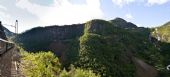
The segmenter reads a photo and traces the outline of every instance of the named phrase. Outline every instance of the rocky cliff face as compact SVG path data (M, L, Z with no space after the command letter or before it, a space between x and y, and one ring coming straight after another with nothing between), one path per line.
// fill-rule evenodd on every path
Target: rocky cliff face
M57 26L57 25L45 27L40 27L34 28L23 33L18 36L21 37L28 37L32 38L33 37L40 36L39 38L44 37L50 36L50 39L54 39L59 40L69 39L81 36L83 32L84 26L84 24L74 24L76 25L71 25ZM33 36L31 37L29 36Z
M83 33L84 28L84 24L75 24L77 25L72 25L58 26L54 25L56 26L42 27L40 27L34 28L23 33L18 35L15 39L16 42L18 43L22 43L22 46L28 51L33 51L50 50L55 50L57 49L52 47L55 47L50 45L55 45L52 43L60 41L60 43L63 43L68 40L73 39L77 37L80 37Z
M7 40L7 38L4 32L4 29L0 21L0 38L6 40Z

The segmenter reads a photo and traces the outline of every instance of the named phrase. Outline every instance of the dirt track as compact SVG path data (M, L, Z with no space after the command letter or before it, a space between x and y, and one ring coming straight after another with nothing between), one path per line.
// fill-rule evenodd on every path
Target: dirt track
M137 71L136 72L137 76L135 77L157 77L158 73L158 72L155 68L150 65L149 65L143 61L135 57L134 56L133 61L135 64Z

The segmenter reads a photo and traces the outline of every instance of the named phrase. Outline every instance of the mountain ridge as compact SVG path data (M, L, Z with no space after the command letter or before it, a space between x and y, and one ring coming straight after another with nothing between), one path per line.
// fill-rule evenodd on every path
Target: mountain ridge
M78 24L61 26L56 26L40 27L34 28L18 35L18 36L13 39L16 43L25 49L29 52L46 51L51 51L56 54L59 58L64 67L69 68L67 67L71 65L69 64L73 64L77 67L93 69L94 72L102 75L102 77L114 76L119 77L155 77L156 74L157 75L166 75L165 77L169 76L166 69L162 69L169 63L169 61L165 55L165 54L169 53L167 48L170 47L169 43L159 41L152 33L153 29L141 27L138 27L132 23L120 18L116 18L115 20L107 21L99 19L92 20L82 24ZM145 70L145 72L139 72L142 70L146 68L146 67L141 66L140 62L141 63L147 64L147 68L149 66L150 70ZM151 72L154 72L155 75L151 75ZM103 69L97 68L95 67L103 67ZM110 66L110 64L114 64L114 66ZM109 70L113 70L110 73ZM134 57L136 58L138 59L134 59Z

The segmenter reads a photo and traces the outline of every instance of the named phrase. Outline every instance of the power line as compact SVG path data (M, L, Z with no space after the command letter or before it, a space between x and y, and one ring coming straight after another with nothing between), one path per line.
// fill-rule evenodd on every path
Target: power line
M15 28L15 33L18 34L18 20L16 20L15 23L15 25L3 24L2 25L10 26L11 27Z

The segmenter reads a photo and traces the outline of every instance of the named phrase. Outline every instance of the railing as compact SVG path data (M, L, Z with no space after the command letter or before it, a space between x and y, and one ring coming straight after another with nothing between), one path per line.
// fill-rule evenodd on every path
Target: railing
M1 56L7 52L9 50L14 47L14 44L13 43L6 40L0 38L0 56Z

